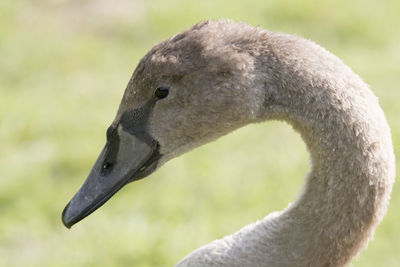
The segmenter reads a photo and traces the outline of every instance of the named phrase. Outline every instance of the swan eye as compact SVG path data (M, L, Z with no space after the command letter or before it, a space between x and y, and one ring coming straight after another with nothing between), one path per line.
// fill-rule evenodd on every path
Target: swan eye
M162 99L168 96L169 92L169 88L167 87L160 87L155 90L155 95L158 99Z

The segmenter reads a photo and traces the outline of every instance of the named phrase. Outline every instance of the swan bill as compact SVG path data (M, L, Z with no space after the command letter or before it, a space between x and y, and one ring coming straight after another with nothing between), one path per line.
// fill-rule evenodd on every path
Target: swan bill
M101 206L125 185L130 182L141 179L149 175L156 169L158 160L160 157L158 145L152 138L143 138L124 130L120 124L116 132L110 137L95 163L92 169L83 185L64 209L62 215L63 224L68 228L75 224L89 215Z

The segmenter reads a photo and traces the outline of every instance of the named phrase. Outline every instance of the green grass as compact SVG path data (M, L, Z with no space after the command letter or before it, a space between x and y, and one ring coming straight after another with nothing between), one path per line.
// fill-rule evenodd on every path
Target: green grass
M62 209L83 182L104 143L106 129L113 119L126 84L139 59L155 44L201 20L212 18L230 18L273 30L294 33L316 41L340 57L368 82L379 98L391 126L396 154L400 154L400 113L399 68L400 62L399 1L295 1L223 1L207 0L194 2L173 0L135 1L79 1L57 0L26 1L1 0L0 5L0 212L0 266L171 266L190 251L212 240L233 232L273 211L282 209L296 198L309 167L306 149L299 136L287 125L275 122L249 126L239 130L230 135L169 162L151 177L127 186L103 207L70 230L65 229L60 220ZM375 239L353 262L352 266L398 266L400 258L400 193L396 185L388 213L376 232Z

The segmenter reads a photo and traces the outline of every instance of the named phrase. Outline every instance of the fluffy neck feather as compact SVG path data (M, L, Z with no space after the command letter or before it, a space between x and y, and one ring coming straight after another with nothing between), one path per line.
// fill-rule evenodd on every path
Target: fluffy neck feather
M377 100L368 87L347 67L337 58L318 46L307 41L294 37L277 34L269 34L268 48L257 55L253 89L247 91L261 90L265 94L264 104L259 111L258 121L273 119L284 120L290 123L302 136L307 145L312 161L312 171L307 175L305 188L298 200L283 211L270 214L262 220L247 226L236 233L203 246L182 260L177 266L343 266L366 245L385 212L394 180L394 159L389 128Z

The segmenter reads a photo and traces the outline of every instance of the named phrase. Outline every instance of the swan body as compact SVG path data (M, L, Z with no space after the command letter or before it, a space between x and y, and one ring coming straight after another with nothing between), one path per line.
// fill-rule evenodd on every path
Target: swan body
M128 84L116 117L107 133L108 141L85 183L63 212L63 222L68 227L90 214L127 183L145 177L170 159L217 138L247 124L271 120L284 120L300 133L310 153L312 165L300 197L283 211L271 213L261 220L247 226L234 234L212 242L196 250L178 263L177 267L230 266L344 266L367 244L386 211L395 177L395 166L390 131L377 99L366 84L339 59L315 43L296 36L272 32L244 24L225 20L203 22L155 46L140 62Z

